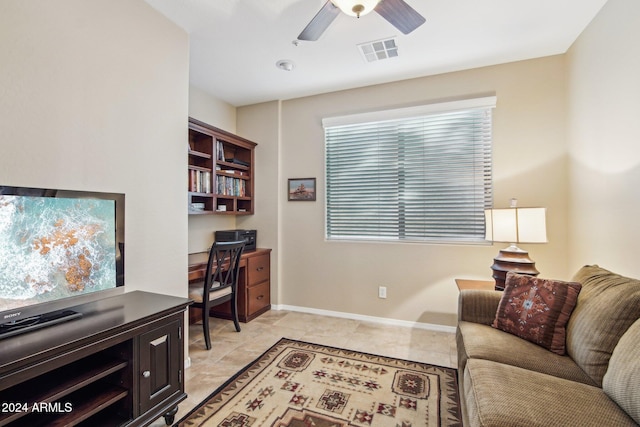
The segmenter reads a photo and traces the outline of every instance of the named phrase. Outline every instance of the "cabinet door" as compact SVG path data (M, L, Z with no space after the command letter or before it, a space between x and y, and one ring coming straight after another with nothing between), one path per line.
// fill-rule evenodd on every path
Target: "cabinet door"
M173 321L139 336L139 352L140 362L139 366L140 414L142 414L175 394L179 394L183 391L182 380L182 321Z
M248 276L248 286L252 286L264 281L269 280L270 276L270 254L266 254L262 255L248 258L247 264Z
M264 311L266 307L270 305L270 281L266 281L259 284L255 286L248 288L248 302L248 315L250 316L256 313Z

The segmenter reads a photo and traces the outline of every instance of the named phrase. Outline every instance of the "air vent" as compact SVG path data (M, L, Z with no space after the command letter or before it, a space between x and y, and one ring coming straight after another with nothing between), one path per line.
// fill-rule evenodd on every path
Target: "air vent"
M359 44L358 47L364 59L368 62L373 62L398 56L398 48L394 37L386 39Z

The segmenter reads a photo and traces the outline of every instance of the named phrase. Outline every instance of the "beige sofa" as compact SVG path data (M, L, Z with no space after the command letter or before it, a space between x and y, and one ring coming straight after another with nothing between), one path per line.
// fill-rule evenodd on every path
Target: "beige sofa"
M460 293L457 338L460 395L465 426L539 426L543 427L556 426L640 426L640 313L640 281L624 277L596 266L584 266L572 280L583 284L575 306L566 326L566 355L559 355L533 343L490 326L494 320L502 293L497 291L466 290Z

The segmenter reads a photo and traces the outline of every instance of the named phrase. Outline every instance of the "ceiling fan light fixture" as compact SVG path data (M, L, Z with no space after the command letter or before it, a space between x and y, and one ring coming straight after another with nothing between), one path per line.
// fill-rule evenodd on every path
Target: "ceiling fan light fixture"
M350 16L356 17L358 18L367 14L373 10L381 0L331 0L333 4L339 8L342 12Z
M303 30L298 37L298 40L317 41L324 32L341 12L349 16L359 17L368 13L373 10L384 19L405 35L410 33L423 24L427 20L403 0L325 0L324 5Z

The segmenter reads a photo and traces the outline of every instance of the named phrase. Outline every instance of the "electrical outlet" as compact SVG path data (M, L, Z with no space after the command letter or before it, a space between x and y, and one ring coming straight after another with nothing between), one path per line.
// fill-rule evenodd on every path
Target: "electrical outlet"
M387 288L384 286L379 286L378 295L379 298L385 299L387 296Z

